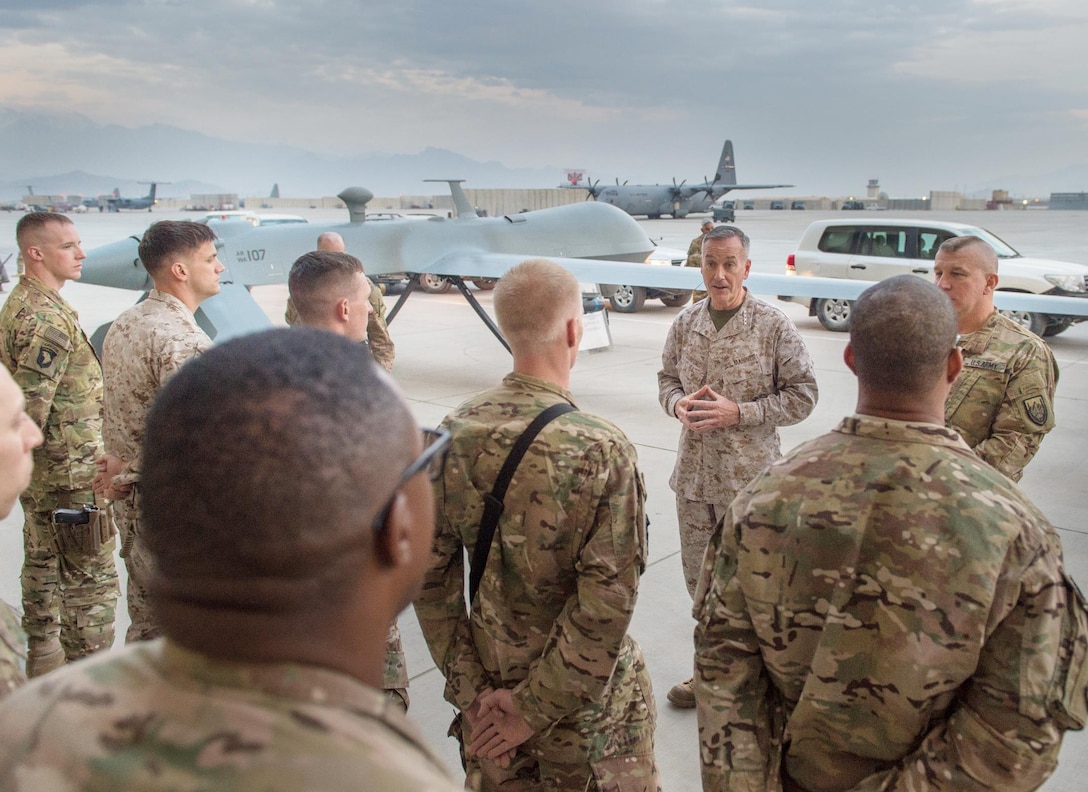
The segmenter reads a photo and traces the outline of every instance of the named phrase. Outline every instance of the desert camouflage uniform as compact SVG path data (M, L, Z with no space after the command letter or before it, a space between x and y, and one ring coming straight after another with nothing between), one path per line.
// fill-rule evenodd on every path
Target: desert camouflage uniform
M667 415L674 416L677 401L706 385L740 405L740 425L701 433L682 428L674 470L669 482L677 497L682 562L689 593L694 594L704 552L712 530L737 492L781 453L777 427L796 424L812 413L818 395L813 366L807 348L791 321L783 313L746 292L740 310L717 332L708 311L709 302L700 302L681 311L670 328L662 355L662 369L658 372L659 400Z
M704 790L778 790L780 766L802 790L1034 790L1054 770L1064 729L1082 729L1088 712L1088 623L1083 598L1064 571L1060 541L1042 514L1006 478L979 460L950 428L854 415L829 434L800 445L742 491L708 549L696 599L696 692Z
M26 635L21 626L19 616L11 606L0 600L0 700L17 687L25 683L26 651Z
M128 572L127 606L131 621L126 641L146 640L160 635L158 624L151 613L146 593L151 565L146 550L138 540L140 515L140 486L144 424L153 399L164 383L186 362L211 346L211 340L197 324L192 312L176 297L153 289L144 301L123 312L112 325L103 343L103 368L105 384L103 440L107 452L125 461L124 470L113 479L116 485L134 485L131 494L113 504L114 515L122 541L121 554Z
M29 638L30 675L36 675L112 645L118 585L112 537L96 551L58 550L51 518L53 510L95 504L92 489L96 458L102 450L102 373L98 358L79 324L77 314L57 292L32 277L23 276L0 311L0 358L26 395L28 413L44 434L44 443L34 451L34 471L28 489L20 496L24 512L24 561L22 573L23 623Z
M342 673L314 666L285 663L248 664L219 661L185 650L165 639L131 645L110 655L83 662L24 687L0 703L0 788L17 792L47 789L120 790L186 790L310 792L369 788L386 792L454 792L460 788L403 714L376 690Z
M470 788L514 790L585 789L591 777L601 789L654 790L659 787L653 755L653 733L656 714L649 677L638 645L627 634L646 557L645 491L634 448L618 428L601 418L581 412L564 414L545 426L523 458L511 482L471 616L465 614L463 548L474 548L484 503L514 442L540 412L558 402L574 403L569 391L535 377L510 373L500 385L464 403L443 422L453 437L443 479L436 484L436 534L432 564L415 607L430 653L447 680L445 698L464 712L484 689L511 688L518 711L537 732L519 748L514 767L504 773L489 761L469 760L468 775Z
M694 238L689 245L685 266L690 267L701 268L702 258L702 244L705 234L701 234ZM697 302L707 297L707 292L702 290L693 290L692 299L692 303Z
M1044 435L1055 426L1053 398L1058 376L1058 369L1051 350L1042 339L995 311L979 330L961 337L960 345L963 350L964 366L946 402L946 424L955 428L980 457L1013 480L1019 481L1026 465L1036 453Z
M383 688L392 699L401 700L406 711L409 704L409 696L407 690L409 683L405 654L397 621L395 619L387 636L383 680ZM372 287L370 301L375 310L368 319L368 341L373 358L388 371L392 370L394 355L393 343L385 327L385 305L378 286L370 281ZM292 301L289 297L285 312L285 320L287 324L293 326L299 323L299 314Z
M368 316L367 335L367 341L373 358L384 368L388 371L392 371L395 354L395 346L389 334L385 320L386 308L380 287L374 282L367 278L371 288L369 300L374 312ZM299 323L298 312L289 296L286 306L284 318L287 324L293 326Z

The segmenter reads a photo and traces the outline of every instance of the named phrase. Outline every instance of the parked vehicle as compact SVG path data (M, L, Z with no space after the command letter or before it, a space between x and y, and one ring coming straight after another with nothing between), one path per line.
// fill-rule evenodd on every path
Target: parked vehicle
M979 227L953 222L887 219L872 220L823 220L812 223L804 233L795 252L787 256L786 273L798 275L876 281L907 273L932 280L934 258L941 243L955 236L974 236L984 239L996 250L999 260L999 290L1088 298L1088 266L1074 263L1027 258L992 233ZM852 301L841 299L817 299L783 296L779 298L808 306L810 315L816 316L825 328L836 331L848 330ZM1043 336L1057 335L1084 318L1017 311L1002 312L1036 334Z
M632 313L640 311L647 299L660 299L662 303L668 307L679 307L691 300L692 290L682 290L660 289L628 285L600 284L601 294L608 298L613 310L622 313ZM658 266L685 266L686 254L681 251L658 247L647 258L647 264Z

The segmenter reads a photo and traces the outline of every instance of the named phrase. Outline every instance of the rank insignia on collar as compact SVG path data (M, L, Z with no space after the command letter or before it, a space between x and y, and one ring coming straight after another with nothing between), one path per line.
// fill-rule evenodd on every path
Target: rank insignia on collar
M1035 424L1039 426L1044 426L1048 419L1048 408L1043 396L1036 396L1024 400L1024 406L1027 417Z

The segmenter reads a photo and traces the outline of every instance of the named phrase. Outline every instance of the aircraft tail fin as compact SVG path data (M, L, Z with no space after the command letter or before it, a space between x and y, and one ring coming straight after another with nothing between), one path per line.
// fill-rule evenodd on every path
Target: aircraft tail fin
M463 179L427 179L426 182L444 182L448 184L450 189L457 217L464 217L462 216L475 217L479 215L467 198L461 186Z
M737 183L732 141L727 139L724 144L721 155L715 175L714 183L719 184L734 185Z
M158 186L156 182L151 182L148 197L152 204L156 203L155 202L157 187Z
M116 198L120 198L120 194L119 187L115 187L115 188L112 193L112 197Z

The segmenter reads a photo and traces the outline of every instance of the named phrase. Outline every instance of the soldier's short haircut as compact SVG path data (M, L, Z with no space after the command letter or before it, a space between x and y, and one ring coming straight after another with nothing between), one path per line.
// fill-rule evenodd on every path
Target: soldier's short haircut
M281 613L316 608L340 601L357 580L373 542L372 521L395 491L399 475L412 460L415 423L399 393L363 345L324 331L304 327L275 329L227 341L187 363L160 391L147 418L141 491L144 522L141 535L154 560L152 597L227 610Z
M955 311L948 296L933 284L912 275L901 275L880 282L865 290L855 303L851 312L849 334L859 381L867 386L881 390L923 393L945 375L948 356L956 344L957 322Z
M503 275L495 289L493 303L499 327L515 353L545 348L559 341L565 332L565 321L573 311L581 313L581 292L577 278L562 266L545 259L531 259L518 264Z
M18 222L16 228L16 238L20 251L33 244L34 239L47 225L73 225L72 220L65 215L56 212L42 211L35 211L24 214Z
M938 253L949 255L960 253L966 251L976 254L985 274L998 274L998 257L996 252L990 244L981 238L973 236L959 236L949 238L942 243L938 249Z
M322 321L328 308L338 300L352 296L357 286L356 275L365 271L359 259L349 254L324 251L312 251L301 256L293 264L288 277L289 294L302 322L308 324Z
M207 225L190 221L179 221L163 220L153 224L146 230L138 247L139 256L149 274L154 277L164 271L175 257L187 255L207 242L213 242L217 239L214 230Z
M734 238L739 239L747 257L750 251L750 239L742 230L735 226L729 225L717 225L703 237L702 246L704 250L707 243L716 240L726 240Z

